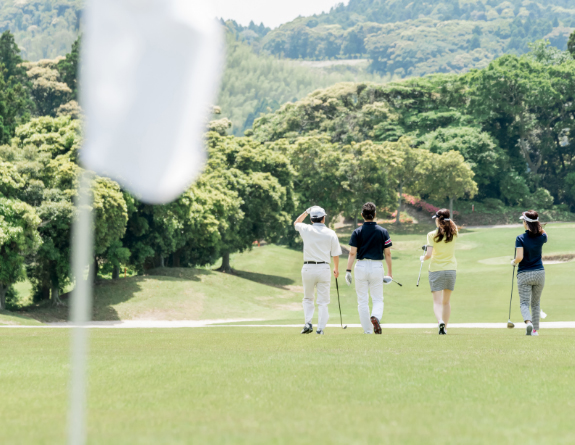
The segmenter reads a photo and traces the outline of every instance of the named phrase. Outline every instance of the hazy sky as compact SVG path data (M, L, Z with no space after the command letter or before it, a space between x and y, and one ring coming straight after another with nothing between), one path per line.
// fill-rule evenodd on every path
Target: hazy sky
M243 25L248 25L252 19L258 25L261 21L267 26L273 28L290 21L301 15L306 16L327 11L332 7L339 3L347 3L349 0L212 0L213 8L217 16L226 19L232 19Z

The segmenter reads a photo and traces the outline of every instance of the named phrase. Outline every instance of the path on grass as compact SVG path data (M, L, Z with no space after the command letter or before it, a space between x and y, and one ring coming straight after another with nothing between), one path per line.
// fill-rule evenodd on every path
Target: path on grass
M84 327L95 328L183 328L224 327L251 327L280 328L301 328L303 324L283 324L279 325L269 324L228 324L231 323L243 323L262 322L262 319L223 319L221 320L191 320L169 321L145 320L105 321L95 321L87 323ZM449 328L501 329L507 329L507 323L454 323L449 325ZM437 329L437 323L403 323L401 324L381 324L382 328L387 329ZM78 326L68 322L60 323L46 323L42 325L0 325L0 328L70 328ZM540 329L560 329L571 328L575 329L575 321L569 322L541 322ZM525 328L524 322L518 322L514 326L519 329ZM361 324L348 324L347 326L351 328L361 328ZM332 328L340 328L340 324L328 324L327 327Z

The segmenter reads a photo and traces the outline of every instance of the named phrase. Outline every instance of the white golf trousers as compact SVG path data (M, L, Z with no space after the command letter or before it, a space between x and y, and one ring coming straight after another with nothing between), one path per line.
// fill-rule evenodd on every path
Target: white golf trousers
M383 286L384 270L382 261L365 260L361 260L356 263L355 270L355 286L358 299L358 310L361 324L365 333L372 333L373 327L370 319L369 304L369 295L371 295L372 303L372 315L381 321L384 309L383 294Z
M305 323L312 323L315 308L314 304L315 290L317 287L318 323L318 329L324 329L329 318L328 307L330 300L331 268L329 264L304 264L302 271L302 278L304 291L303 306L305 319Z

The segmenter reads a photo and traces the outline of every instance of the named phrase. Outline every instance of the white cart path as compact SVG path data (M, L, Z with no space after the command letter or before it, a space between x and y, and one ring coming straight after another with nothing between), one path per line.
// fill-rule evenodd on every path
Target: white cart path
M87 323L84 327L93 328L117 328L121 329L140 328L203 328L207 327L218 328L226 327L297 328L301 328L304 324L257 324L265 320L257 319L223 319L219 320L189 320L169 321L147 320L103 321L95 321ZM500 323L453 323L447 326L452 329L460 328L467 329L507 329L507 322ZM51 328L70 328L78 326L67 322L60 323L47 323L40 325L0 325L0 328L36 329ZM382 329L437 329L437 323L403 323L401 324L382 324ZM540 329L575 329L575 321L567 321L563 322L540 322ZM524 322L516 322L515 329L525 329ZM348 324L348 328L360 328L361 324ZM340 324L328 324L327 328L339 328ZM229 323L247 323L245 324L231 324Z

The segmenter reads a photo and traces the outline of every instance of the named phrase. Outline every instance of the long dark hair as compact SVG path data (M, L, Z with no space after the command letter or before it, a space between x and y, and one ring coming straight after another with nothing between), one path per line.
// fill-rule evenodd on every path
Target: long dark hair
M543 230L541 224L537 221L533 222L525 221L528 227L529 233L530 236L535 237L539 236L543 234ZM524 216L528 217L529 219L536 220L539 218L538 212L534 210L531 210L523 213Z
M436 236L434 237L434 241L438 243L444 240L444 237L446 243L452 242L456 234L457 236L457 227L455 223L450 219L450 213L448 209L441 209L437 211L436 216L439 224Z

